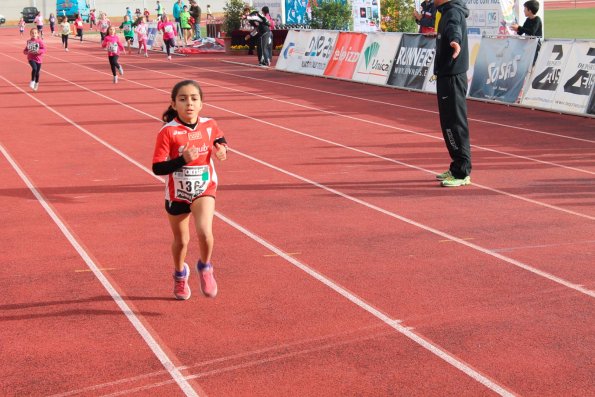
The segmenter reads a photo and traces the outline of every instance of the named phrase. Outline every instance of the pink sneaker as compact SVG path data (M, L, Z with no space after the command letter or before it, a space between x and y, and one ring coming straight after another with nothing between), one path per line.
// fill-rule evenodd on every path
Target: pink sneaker
M211 263L205 264L200 261L197 264L197 269L199 273L200 277L200 285L202 293L207 297L213 298L218 294L218 289L216 281L213 274L213 267Z
M190 272L189 266L185 263L184 264L185 277L176 277L174 272L174 294L177 300L185 300L189 299L191 295L191 291L189 287L188 281Z

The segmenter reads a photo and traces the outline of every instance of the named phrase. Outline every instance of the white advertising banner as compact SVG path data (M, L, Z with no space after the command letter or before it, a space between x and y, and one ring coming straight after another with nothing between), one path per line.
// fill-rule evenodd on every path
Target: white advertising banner
M396 52L399 46L402 35L402 33L367 33L367 37L364 46L363 54L360 58L352 78L355 81L385 85L391 71Z
M563 70L561 78L557 88L554 100L553 109L556 110L580 113L585 113L589 99L595 80L595 42L582 42L578 41L573 44L566 67Z
M351 1L353 16L353 31L358 32L376 32L380 30L380 0L353 0Z
M329 60L333 54L337 39L338 32L334 31L316 30L304 31L304 35L299 36L300 50L305 43L305 51L299 64L298 72L306 74L321 76L323 75L327 66Z
M565 68L570 56L573 45L573 40L548 40L542 45L538 58L528 82L528 86L521 103L528 106L550 109L553 107L555 95L559 85L562 73Z
M306 50L306 40L300 40L300 35L303 35L302 31L292 30L288 31L284 44L277 60L276 67L277 70L296 71L299 69L299 64L301 63L301 59Z

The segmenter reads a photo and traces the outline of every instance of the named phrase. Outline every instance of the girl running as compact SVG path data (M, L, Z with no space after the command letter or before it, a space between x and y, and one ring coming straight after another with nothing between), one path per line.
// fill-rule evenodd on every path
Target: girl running
M34 91L38 91L39 81L39 77L41 68L42 60L42 56L46 51L45 46L43 42L39 36L39 32L37 28L30 29L30 40L27 41L26 46L23 52L27 57L27 59L32 69L31 76L31 80L29 86Z
M34 20L34 22L37 27L38 32L40 37L43 38L43 18L41 14L41 12L38 12Z
M18 23L19 30L20 36L23 36L24 34L25 26L26 24L23 18L21 18Z
M51 13L49 17L49 22L51 34L53 37L55 34L55 29L56 19L53 13Z
M129 55L131 52L131 45L134 40L134 31L132 22L128 15L126 15L123 22L122 23L119 28L123 31L125 40L127 44L127 51Z
M167 14L163 14L162 20L158 25L158 30L163 31L163 40L166 47L167 56L170 61L171 57L170 49L175 46L175 38L177 33L176 30L175 23L168 20Z
M61 38L63 46L66 52L68 52L68 39L71 32L71 27L66 16L61 18L61 22L59 25L61 34Z
M100 15L100 19L97 25L100 33L102 43L107 33L108 29L111 25L110 21L105 13L101 13Z
M79 14L75 14L76 20L75 18L74 25L75 26L77 33L77 37L80 37L80 42L84 41L83 40L83 30L84 24L83 26L83 21Z
M102 42L102 47L107 49L108 53L108 57L111 69L113 76L113 82L114 84L118 82L118 78L116 72L117 71L120 75L124 75L123 69L118 61L120 52L124 50L124 47L121 42L119 38L116 34L116 28L113 26L109 26L108 33Z
M190 237L189 225L191 214L194 221L199 244L200 256L196 266L200 276L201 292L208 297L216 297L218 290L217 284L213 275L213 266L211 260L214 242L212 228L218 180L212 157L214 155L221 161L226 160L227 146L226 141L216 122L209 118L198 117L203 105L203 93L197 82L190 80L178 82L172 89L170 106L164 113L162 117L165 124L158 134L154 152L152 170L157 175L168 175L165 192L165 207L173 234L173 242L171 247L174 265L174 295L176 299L185 300L191 297L191 291L188 285L190 269L185 261Z
M144 47L144 56L148 58L147 45L147 39L148 41L147 32L147 25L143 17L140 17L136 22L137 25L135 29L138 38L138 42L139 48L138 53L139 55Z

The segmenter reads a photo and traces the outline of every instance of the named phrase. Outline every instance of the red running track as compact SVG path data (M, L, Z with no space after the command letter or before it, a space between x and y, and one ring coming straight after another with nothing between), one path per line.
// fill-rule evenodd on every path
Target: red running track
M447 168L447 154L439 130L434 96L291 74L225 62L221 56L178 58L122 56L125 75L117 85L112 84L105 54L93 42L71 43L71 51L64 54L56 38L49 38L39 92L28 90L29 69L21 52L24 42L10 31L0 32L5 46L0 58L0 114L5 121L0 134L2 231L1 372L1 396L481 396L485 395L582 396L595 394L594 346L595 120L469 101L469 112L474 161L473 186L453 189L440 188L432 175ZM163 210L163 182L149 172L154 141L172 84L186 77L198 80L206 93L203 115L217 119L233 149L228 161L218 164L221 183L217 204L214 261L221 294L213 301L200 296L195 272L191 277L194 296L185 303L173 300L169 247L171 236ZM193 262L198 253L194 242L189 257ZM253 63L251 57L226 59Z

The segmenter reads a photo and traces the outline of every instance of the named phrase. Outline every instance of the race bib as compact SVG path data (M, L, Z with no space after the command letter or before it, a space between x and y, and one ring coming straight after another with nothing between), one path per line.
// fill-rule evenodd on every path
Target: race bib
M173 33L173 27L172 25L168 25L164 27L164 32L167 33Z
M35 42L28 42L27 45L27 49L29 53L37 53L39 49L39 43Z
M77 26L79 29L83 27L83 25L82 21L78 21L77 24Z
M146 34L146 28L144 27L139 27L139 28L138 32L142 35Z
M117 53L118 51L118 43L114 42L110 42L107 47L108 51L112 53Z
M123 29L125 32L129 32L131 28L130 25L124 25Z
M173 173L173 177L175 189L175 198L181 200L191 203L193 199L203 194L206 190L210 181L209 166L183 166L180 170Z

